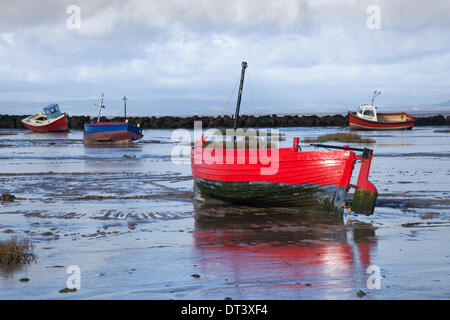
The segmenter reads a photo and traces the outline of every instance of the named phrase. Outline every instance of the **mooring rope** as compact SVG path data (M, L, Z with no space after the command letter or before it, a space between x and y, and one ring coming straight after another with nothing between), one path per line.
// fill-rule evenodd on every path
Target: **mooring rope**
M249 84L251 95L253 111L253 112L256 117L256 111L254 98L252 86L251 81L250 74L251 73L247 71L248 76L247 76Z
M236 82L233 90L229 96L227 101L223 108L222 112L221 113L222 118L227 108L232 96L234 95L234 91L235 92L240 79L241 78L237 77L237 81Z

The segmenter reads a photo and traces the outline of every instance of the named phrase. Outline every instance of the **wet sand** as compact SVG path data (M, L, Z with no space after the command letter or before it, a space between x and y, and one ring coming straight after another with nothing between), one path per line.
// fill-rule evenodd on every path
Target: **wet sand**
M436 127L420 127L404 132L364 132L361 136L374 138L378 143L368 146L375 149L371 179L380 192L374 215L366 216L351 213L341 218L286 208L252 208L240 206L205 207L192 201L192 179L189 164L173 165L170 156L174 144L170 140L171 130L147 130L143 140L128 148L89 148L82 146L82 131L54 134L37 134L15 129L14 134L1 134L0 146L0 193L9 192L16 197L15 201L0 203L0 240L16 236L33 242L38 261L14 270L0 268L0 299L221 299L228 297L235 299L450 299L450 252L448 245L450 238L450 150L447 133L434 132ZM287 136L281 146L290 146L293 137L311 138L343 129L335 128L285 128L280 131ZM60 293L70 275L65 272L69 265L78 265L81 271L81 288L75 292ZM367 268L372 265L380 267L380 289L367 288ZM367 294L361 298L356 295L361 289ZM12 130L1 129L1 133L8 133ZM353 172L355 181L359 167ZM28 277L28 282L18 281Z

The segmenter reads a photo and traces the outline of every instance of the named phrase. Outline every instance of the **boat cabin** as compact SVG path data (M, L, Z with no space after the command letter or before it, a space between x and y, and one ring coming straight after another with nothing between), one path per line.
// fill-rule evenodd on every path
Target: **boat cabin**
M366 104L364 105L360 105L357 111L357 116L363 119L374 121L377 121L377 114L376 107L370 104Z
M53 119L58 117L62 114L59 108L58 104L52 104L43 108L43 111L45 116L48 120Z

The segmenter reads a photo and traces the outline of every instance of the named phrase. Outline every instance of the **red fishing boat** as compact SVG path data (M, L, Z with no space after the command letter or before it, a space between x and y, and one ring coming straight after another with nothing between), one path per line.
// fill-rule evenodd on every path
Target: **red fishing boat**
M378 113L377 108L373 105L375 97L381 93L375 90L371 104L360 105L357 112L348 112L348 116L349 126L351 130L411 130L415 123L415 118L404 112L396 113Z
M22 120L23 125L27 128L34 131L39 132L47 132L68 131L68 126L67 117L65 113L61 113L58 104L52 104L43 108L43 111L38 114L30 116Z
M334 150L320 151L302 151L299 145L299 138L294 138L293 146L288 148L247 149L239 147L233 134L233 148L223 148L211 144L207 145L204 138L196 143L191 152L191 164L194 183L195 199L207 201L216 200L247 205L313 207L340 214L343 212L347 192L351 186L350 181L356 160L361 162L361 167L352 204L353 211L372 215L377 197L377 189L368 179L373 152L369 149L351 148L347 146L313 145ZM234 133L236 133L244 76L247 65L244 61L242 65L241 80L234 122ZM359 157L354 151L363 152Z

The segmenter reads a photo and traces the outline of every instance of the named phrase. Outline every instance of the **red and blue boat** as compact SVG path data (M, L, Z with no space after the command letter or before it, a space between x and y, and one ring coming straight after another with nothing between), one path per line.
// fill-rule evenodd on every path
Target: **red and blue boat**
M354 195L351 206L353 211L366 214L373 214L377 196L377 189L368 179L373 153L370 149L360 149L347 146L313 145L329 149L325 151L302 151L299 145L299 138L294 138L293 146L286 148L268 148L261 153L257 150L239 148L234 134L234 143L232 148L226 148L206 143L204 138L200 141L196 142L191 151L191 164L194 181L194 190L195 198L200 201L212 202L216 201L259 206L286 206L316 208L324 211L342 214L346 205L346 199L347 193L351 187L355 188ZM247 64L242 62L241 82L234 121L234 132L236 133L245 70ZM356 161L362 161L356 187L349 184ZM361 152L361 156L354 153Z
M136 125L130 123L129 124L127 118L125 122L100 122L100 117L101 109L105 107L103 104L103 93L99 105L99 112L97 122L92 122L84 125L84 136L83 140L85 145L110 144L128 144L143 137L143 129ZM126 109L126 97L124 97L125 105L125 111ZM126 110L125 112L125 119L126 117Z

